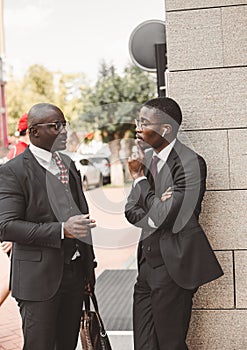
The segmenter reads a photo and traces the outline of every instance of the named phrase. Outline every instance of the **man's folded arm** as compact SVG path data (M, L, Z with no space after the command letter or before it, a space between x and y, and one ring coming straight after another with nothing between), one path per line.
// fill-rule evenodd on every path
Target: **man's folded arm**
M172 197L163 202L158 196L156 196L147 180L140 181L136 186L135 191L138 191L139 195L139 206L144 210L146 214L152 221L157 228L167 229L171 229L177 219L186 223L192 216L199 202L201 202L205 189L206 172L205 163L201 157L197 165L198 169L193 168L193 163L186 167L175 176L172 190Z
M144 228L147 227L147 216L145 210L140 206L139 201L140 195L139 188L136 184L136 186L133 186L131 191L128 197L127 202L125 206L125 216L130 223L138 227Z

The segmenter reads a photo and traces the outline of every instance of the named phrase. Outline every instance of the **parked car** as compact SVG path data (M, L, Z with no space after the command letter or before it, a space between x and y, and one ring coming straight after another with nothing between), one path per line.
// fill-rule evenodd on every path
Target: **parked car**
M78 171L80 171L82 182L82 187L84 191L85 191L92 187L97 187L102 186L103 182L103 177L100 170L96 167L94 166L92 161L83 155L75 152L62 151L67 155L73 160Z
M90 155L92 154L84 155L84 157L90 161L96 168L100 170L101 173L103 178L103 184L109 184L111 183L110 168L110 163L109 158L105 157L104 155L96 154Z

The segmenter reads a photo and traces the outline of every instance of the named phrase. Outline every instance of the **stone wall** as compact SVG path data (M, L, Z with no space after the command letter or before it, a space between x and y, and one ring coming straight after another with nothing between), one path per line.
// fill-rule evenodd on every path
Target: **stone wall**
M208 166L207 191L204 199L201 222L224 270L224 276L217 280L200 288L195 298L193 314L188 339L190 350L242 350L247 349L247 194L247 32L247 1L227 0L165 0L166 16L168 70L167 77L167 95L175 99L181 106L184 118L182 138L204 157Z

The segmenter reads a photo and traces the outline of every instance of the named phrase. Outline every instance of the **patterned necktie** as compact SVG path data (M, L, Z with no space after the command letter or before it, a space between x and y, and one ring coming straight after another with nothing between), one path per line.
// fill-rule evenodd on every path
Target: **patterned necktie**
M151 172L153 176L154 181L155 180L158 172L157 167L158 161L159 163L160 158L156 156L153 156L151 166Z
M65 185L67 186L69 182L69 178L67 169L64 164L63 162L58 155L54 152L53 154L52 152L52 156L56 163L59 169L58 179Z

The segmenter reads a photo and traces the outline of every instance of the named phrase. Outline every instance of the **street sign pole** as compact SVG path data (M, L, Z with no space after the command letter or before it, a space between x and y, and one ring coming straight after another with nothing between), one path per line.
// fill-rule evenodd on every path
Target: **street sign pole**
M166 35L165 22L160 20L149 20L144 22L137 26L131 34L129 41L129 48L130 56L134 64L138 67L149 72L156 72L157 78L157 87L158 97L165 97L166 95L165 72L167 64L166 47Z
M165 97L166 95L165 73L166 65L166 44L162 43L163 44L155 44L155 56L156 60L157 78L157 87L158 97Z

